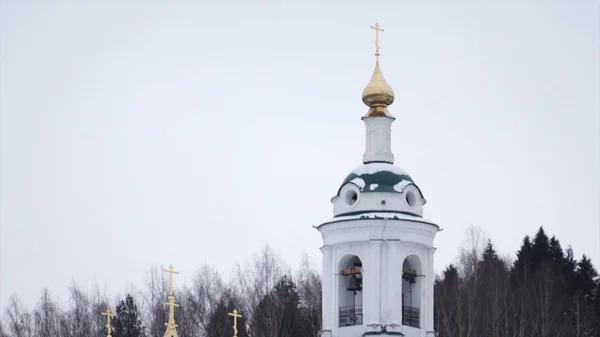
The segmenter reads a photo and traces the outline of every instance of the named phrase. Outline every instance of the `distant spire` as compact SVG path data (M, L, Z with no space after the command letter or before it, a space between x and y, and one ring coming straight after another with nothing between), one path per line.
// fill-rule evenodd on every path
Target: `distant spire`
M115 317L116 315L112 313L111 309L107 307L106 311L101 313L102 316L106 316L107 318L107 322L106 326L107 330L107 337L112 337L111 335L112 331L111 322L111 317Z
M376 48L375 57L376 55L376 65L371 79L363 91L362 96L362 101L370 108L365 117L378 116L385 116L392 117L387 108L390 105L394 102L394 93L392 89L385 80L380 68L379 61L380 52L379 51L379 32L383 32L384 30L380 28L378 22L374 26L370 26L370 28L375 30L376 34L375 44Z
M228 315L233 317L233 337L237 337L238 336L237 321L238 318L242 318L242 315L238 313L237 309L234 309L232 313L228 313Z
M177 326L175 322L174 313L174 308L180 306L175 303L174 291L173 280L173 274L179 274L179 272L174 271L173 265L169 265L168 269L164 270L165 272L169 273L169 293L168 300L167 304L169 305L169 314L168 323L164 323L167 327L164 337L177 337L178 335L176 329Z

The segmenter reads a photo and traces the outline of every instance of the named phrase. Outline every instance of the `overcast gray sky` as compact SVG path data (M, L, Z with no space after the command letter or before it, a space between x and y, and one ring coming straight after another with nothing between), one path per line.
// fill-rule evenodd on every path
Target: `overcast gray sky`
M206 262L229 275L236 261L247 260L267 242L294 268L305 250L320 268L321 237L313 227L333 216L330 201L345 176L362 161L365 127L359 118L368 111L359 98L374 69L374 32L368 27L378 21L386 31L381 35L382 71L397 95L389 111L397 117L392 134L396 163L411 174L428 200L424 215L445 229L437 237L436 269L438 273L455 258L469 224L480 226L503 253L515 253L525 233L533 235L540 225L558 237L565 248L573 244L577 258L584 252L600 265L600 162L599 1L311 1L151 1L117 0L57 1L3 0L1 4L1 151L0 304L3 308L12 292L32 306L46 285L63 300L72 278L87 288L96 280L115 294L131 284L143 285L148 267L172 263L181 272L179 282L192 279L194 271Z

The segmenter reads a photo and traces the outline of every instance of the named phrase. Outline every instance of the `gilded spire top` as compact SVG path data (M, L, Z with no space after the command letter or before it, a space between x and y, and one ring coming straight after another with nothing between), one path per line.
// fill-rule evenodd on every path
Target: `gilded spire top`
M163 271L169 273L169 294L172 295L174 294L173 278L173 274L179 274L179 272L175 271L173 266L171 265L169 265L168 269L166 269Z
M111 309L107 307L106 311L101 313L102 316L106 316L107 318L107 322L106 326L107 330L107 337L112 337L111 334L112 330L111 325L111 317L115 317L116 315L112 313Z
M380 53L379 48L379 33L384 31L377 22L374 26L370 26L370 28L375 30L376 35L375 40L376 49L375 53L376 59L376 63L374 71L370 81L363 91L362 96L363 101L370 109L365 117L378 116L385 116L392 117L387 108L390 105L394 102L394 93L392 89L386 81L380 69L379 60Z
M380 27L378 23L377 22L374 26L370 26L370 28L375 30L376 36L375 41L376 49L375 56L378 58L380 56L379 49L379 32L383 32L385 31L381 28Z
M238 328L237 320L238 318L242 318L242 315L238 313L237 309L234 309L232 313L228 313L228 315L233 317L233 337L237 337L238 335L238 331L237 326Z
M166 269L163 271L169 273L169 292L167 305L169 306L169 313L168 322L164 324L167 327L165 332L164 337L178 337L176 329L177 325L175 322L174 313L174 309L180 305L175 302L173 279L173 274L179 274L179 272L175 271L172 265L169 265L168 269Z

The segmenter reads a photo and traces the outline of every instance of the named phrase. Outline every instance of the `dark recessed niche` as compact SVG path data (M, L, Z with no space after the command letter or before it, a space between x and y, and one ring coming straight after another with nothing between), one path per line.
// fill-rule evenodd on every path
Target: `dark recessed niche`
M345 199L346 204L347 204L350 206L354 205L357 202L358 196L357 192L353 190L348 190L350 191L346 192Z

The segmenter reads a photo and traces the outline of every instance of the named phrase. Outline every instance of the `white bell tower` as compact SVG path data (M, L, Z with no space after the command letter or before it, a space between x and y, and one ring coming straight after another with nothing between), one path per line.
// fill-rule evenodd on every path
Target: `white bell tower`
M366 148L363 158L363 164L348 174L333 199L334 217L317 227L323 238L323 288L322 292L323 316L321 337L396 336L419 337L433 337L434 273L433 257L435 252L434 239L439 227L434 223L423 218L423 206L426 201L417 185L406 172L394 165L394 156L391 149L391 126L395 119L386 108L394 102L394 92L385 80L379 66L378 32L382 31L377 23L373 28L376 32L376 66L370 82L363 91L362 100L369 108L368 113L362 118L366 126Z

